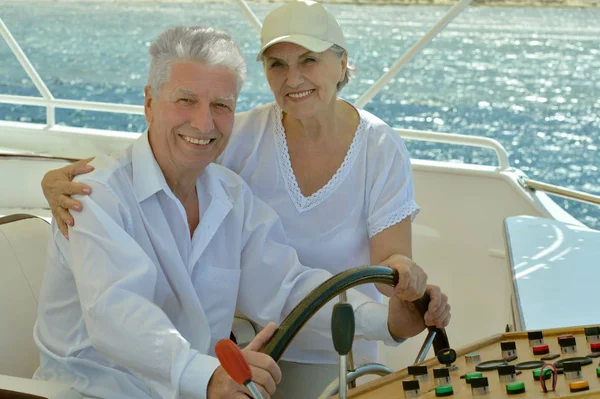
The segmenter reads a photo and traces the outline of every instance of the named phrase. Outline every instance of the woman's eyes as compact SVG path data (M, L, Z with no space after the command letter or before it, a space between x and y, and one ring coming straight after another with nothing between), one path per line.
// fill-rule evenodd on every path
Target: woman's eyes
M214 105L218 108L220 108L226 110L231 110L231 107L229 105L222 103L215 103Z
M317 62L317 59L313 57L307 57L300 62L303 64L309 64ZM281 62L279 61L275 61L270 64L270 68L279 68L284 66L285 65Z

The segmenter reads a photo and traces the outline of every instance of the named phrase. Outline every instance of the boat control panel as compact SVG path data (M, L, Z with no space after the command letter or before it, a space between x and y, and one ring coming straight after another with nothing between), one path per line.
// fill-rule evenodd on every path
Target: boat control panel
M475 397L499 399L522 398L600 398L600 326L591 326L502 334L478 342L456 351L451 349L439 352L436 357L350 391L350 398L370 399L375 398L471 398Z

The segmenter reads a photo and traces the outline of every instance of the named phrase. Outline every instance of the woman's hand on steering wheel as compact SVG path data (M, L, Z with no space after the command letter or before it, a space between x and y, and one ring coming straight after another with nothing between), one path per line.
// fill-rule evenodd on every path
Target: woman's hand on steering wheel
M406 301L395 295L390 298L388 316L388 327L393 337L398 338L409 338L415 336L424 330L428 326L434 326L438 328L444 328L449 324L451 317L450 312L451 308L448 302L448 298L446 294L442 293L439 287L434 285L426 285L426 291L430 298L430 301L424 317L423 317L412 301Z
M398 282L391 297L396 297L401 300L411 302L421 298L425 293L427 286L428 277L424 270L416 263L411 259L405 256L399 254L395 254L380 263L383 265L398 271Z

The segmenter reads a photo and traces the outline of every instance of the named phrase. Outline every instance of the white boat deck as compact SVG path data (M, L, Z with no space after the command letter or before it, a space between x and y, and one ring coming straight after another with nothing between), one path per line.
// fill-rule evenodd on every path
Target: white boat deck
M518 216L506 218L505 225L511 270L515 290L520 328L527 331L573 326L600 324L600 316L596 302L598 285L600 250L600 231L594 230L581 226L543 218Z

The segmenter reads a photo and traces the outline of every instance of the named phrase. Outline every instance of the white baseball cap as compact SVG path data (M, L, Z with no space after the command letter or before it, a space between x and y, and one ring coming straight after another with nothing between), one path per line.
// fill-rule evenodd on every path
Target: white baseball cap
M272 45L283 42L291 42L314 52L323 52L335 44L347 50L346 44L342 30L335 18L324 6L317 2L308 0L294 0L279 7L268 14L265 19L261 31L261 49L257 56L257 62L261 59L263 52Z

